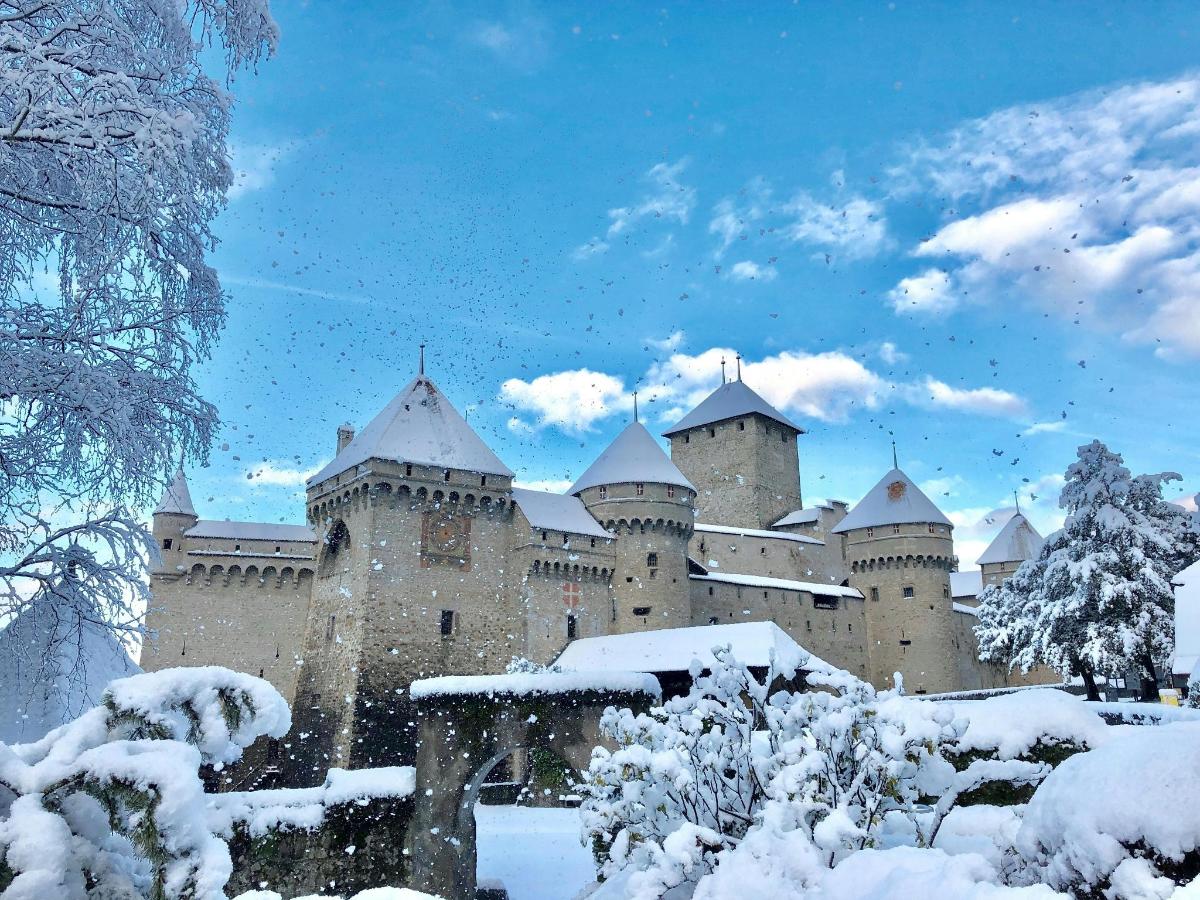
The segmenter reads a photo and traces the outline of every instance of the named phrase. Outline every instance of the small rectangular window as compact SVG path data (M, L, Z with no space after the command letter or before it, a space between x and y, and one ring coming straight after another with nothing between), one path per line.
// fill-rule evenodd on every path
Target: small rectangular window
M874 534L874 529L872 528L868 528L867 531L867 538L873 538Z
M811 620L806 620L806 631L810 632L812 631Z
M171 538L165 538L162 543L163 549L169 550L172 549L173 541Z
M899 642L901 646L910 646L911 644L911 640L902 639Z
M567 640L570 641L575 640L577 636L577 621L575 616L571 614L568 614L567 619Z
M903 597L906 599L911 599L915 597L915 590L913 586L903 586Z
M944 599L950 599L950 589L948 585L943 585L943 593Z
M336 615L330 615L328 619L325 638L327 642L332 640L334 635Z
M454 621L455 615L453 611L449 610L442 610L440 617L440 633L443 637L452 635L454 630Z
M644 483L636 483L636 496L644 496Z
M480 482L480 487L485 487L487 484L487 475L481 475Z
M597 539L593 538L590 541L590 545L593 549L596 545L596 540Z
M547 541L548 537L548 532L542 530L541 535L541 539L543 542Z
M275 554L279 554L281 551L281 547L277 545L274 550Z
M767 551L766 547L764 546L760 548L760 555L766 555Z
M879 601L879 587L870 587L870 597L872 601Z
M652 608L648 606L638 607L633 608L632 612L634 616L643 617L650 616Z
M714 593L714 589L711 585L708 588L708 595L713 597Z
M739 421L738 424L738 429L740 432L745 430L745 425L744 421Z
M447 469L443 471L443 478L444 482L449 482L451 478L451 470Z
M667 494L668 498L675 498L675 488L672 484L667 487Z
M935 527L933 524L929 524L928 527L928 531L931 535L935 533Z
M607 499L607 486L599 486L599 495L600 499Z
M241 550L241 545L239 544L235 544L235 552L240 552Z
M709 428L708 430L708 434L710 438L714 438L715 436L715 429L713 428Z
M413 472L413 468L411 464L406 464L405 469L405 475L411 477Z
M763 590L763 598L764 600L769 599L769 595L768 591Z
M901 530L899 523L892 526L893 534L899 534Z
M656 552L652 552L647 554L647 567L658 567L658 556Z

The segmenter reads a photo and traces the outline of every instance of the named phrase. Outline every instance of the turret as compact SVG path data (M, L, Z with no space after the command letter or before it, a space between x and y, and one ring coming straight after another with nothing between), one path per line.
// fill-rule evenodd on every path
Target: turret
M804 432L739 379L724 383L664 435L671 441L671 458L697 489L696 512L698 522L764 530L785 515L802 508L796 437Z
M613 586L614 603L612 628L615 633L687 626L692 622L687 563L687 548L695 520L694 509L695 489L638 421L630 423L575 483L568 493L579 497L597 521L617 536Z
M1044 539L1018 509L977 561L982 571L982 581L984 585L999 584L1013 574L1025 560L1034 558L1039 554Z
M960 680L954 649L952 604L949 574L955 567L951 522L899 467L892 469L874 487L831 532L845 536L845 556L850 568L850 581L865 597L868 640L873 671L871 677L877 687L894 686L894 672L902 673L906 690L911 693L935 693L958 689Z
M161 573L177 573L186 561L184 544L185 532L196 524L198 520L184 473L181 466L164 492L152 516L152 534L159 550L160 560L155 571Z

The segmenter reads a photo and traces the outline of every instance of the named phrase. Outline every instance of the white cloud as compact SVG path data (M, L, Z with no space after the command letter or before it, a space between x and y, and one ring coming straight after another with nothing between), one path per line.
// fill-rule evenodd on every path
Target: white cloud
M889 365L901 364L909 360L909 355L899 350L897 346L891 341L884 341L879 346L878 353L880 360Z
M550 28L545 20L537 16L527 15L507 21L478 21L468 29L467 36L468 41L489 51L502 63L524 71L531 71L541 66L549 56L550 42Z
M920 483L921 490L933 499L934 503L940 505L943 497L953 497L965 483L964 479L957 474L930 479Z
M247 143L235 140L229 140L230 162L233 172L233 181L228 194L229 200L234 200L246 194L264 189L274 181L276 167L295 153L300 146L298 142L291 141L280 144Z
M556 426L569 433L581 433L593 430L595 423L618 411L632 408L632 399L620 378L586 369L579 369L538 376L529 382L512 377L502 384L499 399L516 410L534 416L532 421L515 416L507 425L514 431L539 429L546 426Z
M1182 507L1190 512L1197 512L1196 493L1186 493L1170 501Z
M926 192L950 200L953 211L935 234L915 248L915 256L938 259L958 288L978 302L1022 302L1096 330L1116 332L1131 343L1155 346L1157 355L1175 359L1200 357L1200 146L1200 76L1191 75L1171 81L1141 83L1072 95L1034 106L1004 109L961 126L907 152L905 161L891 171L898 193Z
M264 485L288 487L301 487L326 464L327 460L319 463L308 469L302 469L283 461L267 461L253 466L245 470L244 477L256 485Z
M1011 392L990 387L978 388L956 388L927 375L922 382L908 388L915 402L934 407L974 413L982 415L1018 418L1027 414L1027 405L1024 399Z
M1066 420L1056 420L1052 421L1035 423L1028 427L1021 435L1026 437L1044 433L1051 433L1064 431L1066 427Z
M806 192L799 192L780 209L791 219L783 228L785 236L794 242L811 244L839 251L849 258L860 258L874 255L887 242L887 224L882 204L859 196L850 197L845 203L821 204Z
M772 266L762 266L752 261L746 260L735 263L729 270L728 277L737 281L756 280L766 282L774 280L779 272Z
M957 307L958 299L953 290L950 277L943 271L936 269L928 269L919 275L902 279L888 294L888 298L897 313L943 314Z
M686 341L686 336L684 330L677 330L664 339L659 339L647 338L647 344L660 352L669 352L677 350Z
M725 197L715 205L707 231L720 237L720 244L714 252L714 258L719 259L734 242L748 240L751 235L752 225L763 221L768 216L772 192L771 186L762 178L753 181L739 192L737 197Z
M613 208L608 211L609 224L604 237L594 237L574 250L572 256L577 260L583 260L591 256L606 252L616 238L631 231L639 223L657 221L686 225L696 204L696 189L683 183L678 179L691 161L685 157L673 164L657 163L643 177L651 190L632 205Z
M565 492L574 482L569 479L549 479L527 480L516 478L513 483L515 487L524 488L529 490L533 490L560 494Z

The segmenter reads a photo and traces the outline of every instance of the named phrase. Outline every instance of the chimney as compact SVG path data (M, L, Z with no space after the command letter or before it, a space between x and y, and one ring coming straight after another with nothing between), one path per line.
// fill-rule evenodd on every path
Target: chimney
M355 429L350 423L343 423L337 430L337 453L340 454L345 447L355 438Z

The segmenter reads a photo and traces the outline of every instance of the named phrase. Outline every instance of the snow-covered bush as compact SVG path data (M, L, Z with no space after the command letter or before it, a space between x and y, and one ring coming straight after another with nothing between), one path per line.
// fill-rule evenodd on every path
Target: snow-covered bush
M1189 676L1187 684L1187 695L1184 701L1184 705L1188 708L1196 709L1200 709L1200 666L1196 666L1194 670Z
M0 745L0 881L6 900L71 900L144 897L159 900L206 900L221 897L231 869L228 848L210 827L199 769L204 763L220 768L239 759L244 749L263 734L281 738L290 728L290 711L280 694L264 680L217 667L194 667L142 674L110 683L102 704L32 744Z
M618 749L595 749L585 786L584 825L606 878L630 868L627 889L630 898L655 898L680 885L697 884L719 866L766 865L787 870L780 875L797 889L817 871L832 866L852 852L880 845L885 828L896 828L898 816L920 844L932 843L942 820L961 794L988 780L1037 781L1048 767L1019 760L979 759L959 772L943 757L943 750L959 737L965 724L954 720L953 708L876 691L868 684L839 671L809 673L810 692L767 694L778 672L770 671L762 684L724 648L715 649L716 664L707 676L694 670L692 691L644 714L609 708L602 720L602 732ZM920 802L928 797L936 801L931 814ZM787 860L770 860L786 844Z
M1128 730L1099 748L1064 761L1039 787L1027 807L1015 843L1028 866L1024 881L1044 883L1080 896L1104 896L1118 900L1160 900L1200 875L1200 805L1194 773L1200 770L1200 723L1182 723Z
M506 667L505 674L526 674L559 673L563 671L561 667L555 664L543 665L530 660L524 657L513 656Z

